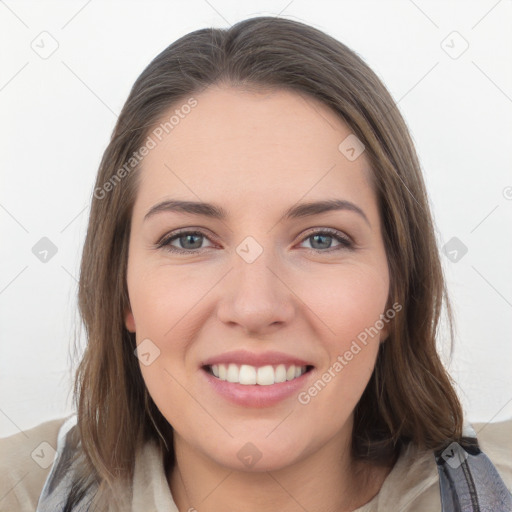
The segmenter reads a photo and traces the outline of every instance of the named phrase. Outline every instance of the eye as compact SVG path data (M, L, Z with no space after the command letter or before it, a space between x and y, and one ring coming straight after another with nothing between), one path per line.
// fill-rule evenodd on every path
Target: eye
M307 234L309 235L305 238L304 238L302 243L309 241L311 246L310 249L316 252L329 252L344 249L348 249L353 248L353 243L347 236L336 230L327 228ZM332 247L332 239L336 240L339 245Z
M203 240L209 240L209 238L203 233L199 231L182 231L176 234L171 234L162 238L156 245L157 248L164 248L169 251L172 252L188 254L194 252L198 252L205 248L201 247ZM173 245L174 241L180 246Z

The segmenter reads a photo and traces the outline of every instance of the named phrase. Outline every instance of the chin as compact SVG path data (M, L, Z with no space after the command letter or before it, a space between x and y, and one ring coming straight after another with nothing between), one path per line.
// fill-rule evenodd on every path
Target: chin
M249 442L244 445L239 450L227 453L219 454L215 457L218 464L222 465L232 471L256 473L260 473L272 471L278 471L286 468L297 462L297 454L281 450L272 450L267 449L259 450L255 444Z

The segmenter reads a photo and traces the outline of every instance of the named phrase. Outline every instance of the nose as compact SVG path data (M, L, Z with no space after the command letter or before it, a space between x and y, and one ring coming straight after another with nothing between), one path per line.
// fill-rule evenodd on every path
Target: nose
M297 311L297 299L290 287L286 282L282 265L278 265L278 259L272 256L272 251L263 250L260 256L254 261L249 263L235 252L233 256L233 268L226 277L220 291L220 299L217 310L218 317L224 324L241 329L245 335L265 335L290 323Z

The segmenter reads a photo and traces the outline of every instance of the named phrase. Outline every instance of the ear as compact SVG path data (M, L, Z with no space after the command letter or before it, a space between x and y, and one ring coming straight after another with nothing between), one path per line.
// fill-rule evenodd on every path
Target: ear
M134 317L130 307L128 307L125 311L125 323L126 329L130 332L135 333L136 331L136 326Z
M388 338L391 330L391 325L392 319L388 318L388 311L394 309L391 307L387 307L385 311L380 317L383 325L382 329L380 329L380 343L384 343Z
M389 337L392 330L392 324L396 315L402 308L400 304L396 301L392 302L391 297L388 297L388 302L387 300L385 311L381 314L380 318L384 326L380 330L380 343L386 342Z
M380 331L380 343L383 343L388 339L390 330L389 328L389 324L384 322L384 326Z

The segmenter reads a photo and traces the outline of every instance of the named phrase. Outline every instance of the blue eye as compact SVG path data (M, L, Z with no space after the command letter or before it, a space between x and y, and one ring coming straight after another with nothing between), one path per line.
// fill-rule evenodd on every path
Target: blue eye
M202 252L209 247L202 247L203 240L210 240L206 234L200 231L182 231L175 234L171 233L163 238L156 244L156 248L161 248L173 253L190 254ZM353 244L351 240L340 232L329 228L315 231L303 238L301 243L310 240L312 245L318 245L318 247L305 248L316 253L323 253L335 251L343 249L349 249L353 248ZM332 247L332 239L338 242L337 246ZM173 244L176 242L179 244L179 247Z
M317 231L307 236L303 241L311 240L310 244L318 244L320 247L312 247L310 248L316 252L329 252L335 250L351 248L353 243L345 236L334 230L324 230L322 231ZM337 241L339 245L331 248L333 239Z
M205 234L199 231L183 231L173 236L165 237L158 243L157 248L164 248L170 252L187 253L197 252L203 249L201 246L203 239L208 239ZM181 247L177 247L171 244L175 241L177 241Z

